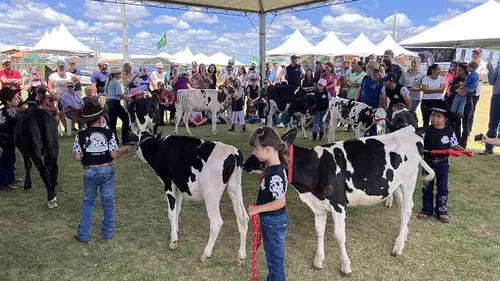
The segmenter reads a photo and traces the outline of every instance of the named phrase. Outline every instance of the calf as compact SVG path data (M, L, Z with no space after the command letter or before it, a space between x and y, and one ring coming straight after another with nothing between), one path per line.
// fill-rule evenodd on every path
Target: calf
M138 133L144 131L150 131L153 135L157 133L157 117L159 106L159 99L158 95L154 94L149 98L144 98L136 99L131 102L128 107L128 111L132 133L133 131L138 137Z
M341 98L331 98L329 108L330 120L328 136L328 142L335 142L335 126L340 121L353 126L357 139L361 138L372 126L378 125L385 128L386 111L381 108L373 108L363 103ZM326 113L322 121L325 122L328 116Z
M212 114L212 134L216 136L216 126L217 120L216 116L219 111L224 111L230 105L232 96L235 90L231 87L225 86L220 86L219 90L207 89L185 89L177 91L176 110L176 122L174 134L178 134L178 127L182 117L188 134L192 135L192 134L189 128L189 119L193 111L195 112L210 111Z
M294 115L299 117L300 119L299 123L302 125L302 131L305 139L307 137L305 127L306 99L307 93L301 88L296 86L290 85L275 85L267 88L266 94L268 102L268 106L267 125L272 127L272 117L277 111L282 112L286 111L292 119ZM296 113L301 113L297 115Z
M296 130L289 131L282 138L289 146L289 150L293 149L292 170L288 176L302 201L307 204L314 214L317 237L317 252L313 263L315 267L322 268L324 259L324 234L328 212L333 214L334 232L341 251L341 272L346 275L351 274L350 261L345 247L346 239L345 227L346 207L351 206L376 204L384 200L399 187L402 194L400 231L393 249L392 254L401 255L407 236L409 222L413 205L412 197L417 179L419 164L428 174L423 181L430 181L434 176L434 172L423 160L423 139L415 133L413 127L407 127L390 134L347 141L341 141L309 149L292 145L296 135ZM253 155L243 163L243 169L247 172L260 172L264 167Z

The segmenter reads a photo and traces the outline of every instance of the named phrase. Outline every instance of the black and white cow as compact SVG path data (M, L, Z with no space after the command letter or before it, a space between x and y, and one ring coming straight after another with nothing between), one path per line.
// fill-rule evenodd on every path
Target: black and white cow
M225 86L220 86L219 90L209 89L185 89L177 91L176 110L176 122L174 134L178 134L178 127L182 117L188 134L192 135L192 134L189 128L189 119L192 113L195 112L210 111L212 114L212 134L215 135L217 131L216 126L217 120L216 116L220 111L224 111L230 105L232 96L235 90L231 87Z
M357 139L361 138L372 126L378 126L385 127L386 113L384 109L380 108L373 108L363 103L341 98L331 98L329 105L330 120L328 136L328 142L335 142L335 128L339 121L349 124L354 128ZM326 113L322 121L325 122L328 116Z
M137 145L137 157L145 162L153 169L163 185L169 208L168 215L171 226L171 237L170 248L175 250L178 246L179 216L183 199L190 200L204 200L210 223L210 234L208 243L201 258L202 262L211 257L214 244L223 223L219 207L221 197L225 189L231 199L236 216L240 238L240 247L238 253L238 261L242 265L246 258L246 239L249 218L244 207L241 182L243 155L237 148L218 142L207 141L187 136L168 136L162 139L158 136L154 136L150 128L155 127L147 124L137 124L142 117L138 117L132 127L136 129L144 128L142 132L134 131L139 137ZM153 122L152 118L147 122Z
M154 136L157 132L157 128L158 128L156 120L160 102L158 96L154 94L149 98L144 98L133 100L128 106L128 111L130 122L131 129L138 137L138 132L147 131L151 132Z
M294 155L291 179L291 184L298 193L300 198L314 212L317 237L317 252L313 263L315 267L322 268L324 259L324 234L328 212L333 214L334 232L341 251L341 272L347 275L351 274L350 262L345 245L346 241L345 224L346 210L347 206L372 205L383 201L399 187L402 193L401 208L401 220L400 231L393 249L392 254L401 255L408 232L408 226L413 205L412 197L417 179L419 164L428 174L423 181L430 181L434 176L434 172L423 160L423 139L414 133L414 128L410 126L389 134L334 143L307 149L292 144L296 135L296 130L289 131L281 139L293 147ZM260 172L263 166L253 155L243 163L243 169L247 172Z
M282 112L286 111L290 117L299 116L300 119L299 123L301 124L304 138L307 138L305 127L306 99L307 93L301 88L296 86L290 85L275 85L267 88L266 93L266 97L268 101L267 118L267 125L272 127L272 117L277 111ZM301 113L296 115L295 113Z

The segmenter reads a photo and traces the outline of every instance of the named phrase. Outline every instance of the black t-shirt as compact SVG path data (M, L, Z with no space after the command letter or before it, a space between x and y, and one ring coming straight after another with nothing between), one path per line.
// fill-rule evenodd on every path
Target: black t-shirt
M458 141L452 127L448 126L442 129L438 129L432 126L430 126L425 133L424 142L424 149L429 151L432 150L447 150L452 148L457 145L458 145ZM449 157L446 155L437 155L425 154L425 160L430 161L440 159L445 159Z
M86 166L93 165L101 165L107 163L112 162L111 151L118 150L118 146L114 135L112 131L108 129L99 127L91 127L78 133L75 139L75 142L73 146L73 151L82 154L82 165Z
M288 85L293 85L299 87L300 87L301 81L301 65L297 64L295 66L289 65L286 68L286 70Z
M394 89L389 89L391 88L384 87L384 90L386 95L390 100L389 108L392 108L395 104L400 103L406 104L405 101L405 97L410 95L408 94L410 94L408 89L404 86L403 85L398 83Z
M210 89L216 89L217 79L216 73L215 72L211 74L212 82L209 86L210 86Z
M312 79L304 79L302 82L302 88L313 87L315 87L315 82L314 78L310 78Z
M328 92L324 91L326 92L315 92L315 96L314 94L315 99L315 103L316 107L315 107L317 111L325 111L328 109L329 103L328 97L330 96Z
M257 205L263 205L276 200L280 199L285 198L286 194L288 181L284 164L279 164L281 165L268 166L264 173L264 177L260 185L257 200ZM278 215L283 213L286 211L286 207L282 207L284 208L278 210L267 212L260 213L261 216L272 215Z
M248 85L246 91L247 93L249 98L253 100L258 98L260 90L259 86L257 84L255 88L252 85Z
M391 68L390 66L389 72L393 72L397 74L397 80L395 81L399 81L400 77L401 77L403 72L402 71L401 67L398 65L393 63L392 65L391 63Z
M450 93L453 98L456 94L457 89L459 88L461 83L465 81L465 78L464 78L460 76L456 76L451 83L450 88Z

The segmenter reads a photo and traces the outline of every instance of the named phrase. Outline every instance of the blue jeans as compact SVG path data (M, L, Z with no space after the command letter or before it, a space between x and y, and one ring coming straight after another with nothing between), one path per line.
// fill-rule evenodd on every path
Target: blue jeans
M280 122L284 124L286 126L290 122L291 118L291 116L289 116L288 112L284 112L281 114L280 121Z
M473 125L475 112L477 104L479 100L480 96L474 95L472 97L472 106L473 106L471 111L469 123L469 131L468 129L469 135L471 131L472 132Z
M453 100L452 106L451 107L451 111L454 113L464 113L464 111L467 99L467 96L462 96L456 95Z
M15 182L14 166L16 161L15 154L15 146L13 142L8 141L1 146L2 150L0 156L0 186L6 186Z
M417 112L416 111L416 110L421 101L419 100L411 100L412 104L411 111Z
M246 123L260 123L261 121L259 117L258 117L252 116L254 117L247 117L246 119Z
M107 167L92 169L84 169L83 178L83 202L81 212L80 224L78 225L77 238L81 241L88 241L91 234L93 211L95 204L98 189L100 188L101 198L101 203L103 211L102 228L102 234L104 238L109 239L113 237L115 228L115 186L116 180L114 166Z
M490 138L496 138L500 137L500 96L495 95L491 97L490 108L490 114L488 128L487 136ZM493 145L487 144L486 143L485 149L489 151L493 151Z
M285 248L284 241L286 237L288 225L288 216L286 212L279 215L269 215L261 216L260 219L263 237L263 240L269 272L267 279L269 281L285 281L285 274L284 264L285 256Z
M313 131L312 129L313 133L319 132L318 131L318 130L322 133L324 133L324 127L323 118L326 112L327 111L316 111L314 118Z
M433 206L434 196L433 191L434 187L434 183L436 183L436 190L437 188L435 199L436 199L436 203L434 211L436 215L447 215L448 213L447 205L448 197L448 185L449 163L445 162L446 163L430 164L430 167L434 170L436 177L431 181L423 186L422 191L422 198L423 202L422 213L428 216L433 216Z

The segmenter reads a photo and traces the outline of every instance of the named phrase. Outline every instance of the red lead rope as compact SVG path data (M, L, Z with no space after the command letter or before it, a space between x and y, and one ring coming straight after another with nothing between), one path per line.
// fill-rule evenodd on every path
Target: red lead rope
M427 152L433 155L447 155L456 157L463 156L471 157L473 156L473 152L468 150L453 150L449 149L451 150L427 150L423 152Z

